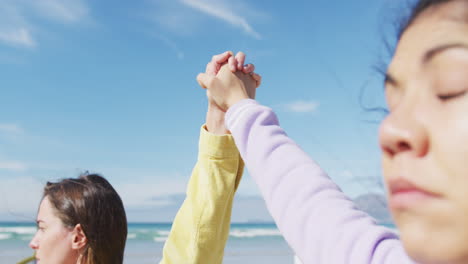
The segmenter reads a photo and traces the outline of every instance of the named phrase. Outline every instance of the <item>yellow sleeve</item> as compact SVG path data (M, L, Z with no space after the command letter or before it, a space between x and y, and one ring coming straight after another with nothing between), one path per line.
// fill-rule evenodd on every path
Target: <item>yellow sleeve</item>
M244 165L233 139L231 135L215 135L206 131L205 126L202 126L200 135L198 160L189 182L186 197L174 220L170 234L164 246L162 259L160 264L189 264L194 263L213 264L222 263L225 246L229 233L231 214L234 195L242 176Z
M35 257L34 255L21 261L16 264L22 264L33 263L35 261Z

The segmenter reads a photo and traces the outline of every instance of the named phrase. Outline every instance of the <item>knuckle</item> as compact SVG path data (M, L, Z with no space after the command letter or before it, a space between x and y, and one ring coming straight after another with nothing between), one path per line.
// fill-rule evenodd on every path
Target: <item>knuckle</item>
M215 82L215 78L210 78L207 82L207 86L212 87Z

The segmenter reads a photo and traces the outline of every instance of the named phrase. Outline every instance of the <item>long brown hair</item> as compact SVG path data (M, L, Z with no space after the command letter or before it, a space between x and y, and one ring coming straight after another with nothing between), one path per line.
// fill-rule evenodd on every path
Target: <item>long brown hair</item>
M121 199L113 187L106 179L99 175L95 174L84 174L77 178L68 178L55 183L49 182L45 185L43 197L47 197L54 208L56 214L67 228L73 228L78 224L80 224L87 238L87 244L83 253L84 264L119 264L123 263L124 250L127 236L127 222L124 207Z

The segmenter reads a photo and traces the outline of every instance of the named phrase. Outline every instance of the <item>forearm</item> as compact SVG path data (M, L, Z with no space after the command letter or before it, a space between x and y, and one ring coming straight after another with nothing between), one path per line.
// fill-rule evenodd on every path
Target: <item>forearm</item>
M227 135L220 136L207 132L202 128L200 139L198 161L193 171L187 190L187 196L174 221L170 235L164 247L162 264L188 263L222 263L224 249L229 233L233 198L243 172L243 163L231 136Z
M314 161L290 139L279 125L276 115L269 108L259 105L254 100L244 100L229 110L226 117L227 128L231 131L241 154L251 175L257 183L272 215L285 238L298 256L306 263L392 263L391 261L399 260L393 263L408 263L409 259L405 255L396 235L387 229L376 225L373 219L363 212L357 210L353 204Z

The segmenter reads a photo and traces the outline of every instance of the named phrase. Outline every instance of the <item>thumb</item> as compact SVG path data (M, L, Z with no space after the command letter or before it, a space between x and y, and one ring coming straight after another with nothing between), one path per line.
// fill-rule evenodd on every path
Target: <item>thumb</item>
M196 77L197 81L202 88L206 89L211 86L212 83L215 77L213 76L211 76L205 73L201 73Z

